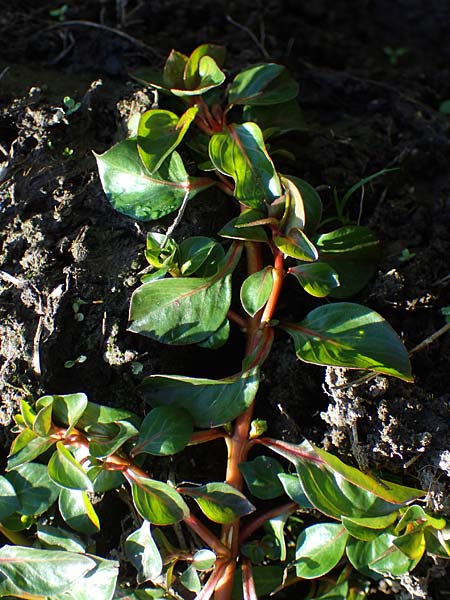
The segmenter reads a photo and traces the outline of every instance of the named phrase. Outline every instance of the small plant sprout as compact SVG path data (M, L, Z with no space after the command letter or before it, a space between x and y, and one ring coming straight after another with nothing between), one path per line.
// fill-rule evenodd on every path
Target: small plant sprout
M161 73L139 71L135 79L159 91L161 106L141 114L134 134L96 157L105 195L116 210L136 220L148 222L173 213L176 218L167 233L148 231L144 255L150 267L130 299L129 331L166 345L194 345L212 352L241 334L245 343L240 368L223 379L157 373L143 378L139 388L149 408L145 416L92 403L83 393L45 396L32 403L22 401L5 477L0 478L3 501L0 507L1 532L11 542L0 550L0 595L57 599L178 598L253 600L299 582L311 582L310 598L356 599L358 591L384 576L400 578L414 569L425 553L449 558L447 521L424 510L424 491L367 475L306 440L296 445L269 436L270 425L258 417L256 401L261 373L276 336L288 340L299 361L358 369L413 381L408 352L391 326L376 311L346 299L361 291L375 272L380 243L367 227L348 223L333 230L322 230L322 202L313 185L277 166L271 150L283 133L298 130L300 110L297 101L298 85L283 66L273 63L251 65L227 82L224 47L206 43L187 56L173 49ZM118 562L96 555L95 541L108 524L92 501L94 492L106 500L118 488L137 518L119 553L135 569L136 580L122 588ZM195 482L178 481L176 473L158 478L158 457L171 457L191 446L214 442L217 450L222 440L226 468L211 481L200 474ZM188 204L214 203L219 192L229 204L231 218L221 223L215 236L197 235L179 240L172 235ZM287 277L298 283L297 318L289 321L278 300L286 297ZM203 455L206 463L211 452L206 445ZM340 206L343 214L351 189Z
M409 49L405 47L397 47L385 46L383 49L384 54L386 55L389 60L389 63L394 67L398 66L400 58L406 55L409 51Z

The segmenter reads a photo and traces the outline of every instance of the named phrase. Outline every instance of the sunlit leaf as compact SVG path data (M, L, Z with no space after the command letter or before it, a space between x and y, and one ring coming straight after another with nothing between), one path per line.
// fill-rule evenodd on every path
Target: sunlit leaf
M336 303L322 306L310 312L304 320L297 324L284 324L283 327L293 339L297 357L306 362L317 364L339 366L361 369L368 369L388 375L392 375L408 381L412 381L411 368L407 351L399 338L390 325L376 312L366 307L352 303Z
M201 590L201 583L199 577L195 568L191 564L181 575L179 579L180 583L190 591L197 593Z
M116 434L108 438L94 438L89 444L89 451L92 456L97 457L106 457L118 451L128 440L137 436L138 435L138 431L134 425L126 421L120 421L115 424Z
M197 193L212 185L212 180L205 178L189 178L179 155L174 151L169 160L164 163L156 173L151 174L142 162L137 149L136 140L125 140L117 144L101 155L95 155L97 162L100 178L106 195L114 208L120 212L136 219L146 221L158 219L176 210L180 207L187 192L189 192L189 198L193 198Z
M58 442L56 446L56 451L49 460L48 467L48 472L50 477L55 483L64 488L79 490L92 490L92 483L88 476L80 464L72 455L62 442Z
M339 277L336 271L328 264L319 262L308 264L300 264L293 267L289 268L288 273L294 275L305 291L311 295L317 297L324 297L330 294L332 290L339 286Z
M243 204L251 208L263 208L265 203L269 203L281 195L281 187L279 178L265 146L261 130L254 122L239 124L232 124L223 132L212 136L209 143L209 155L214 165L220 172L233 178L235 185L234 196Z
M45 452L55 444L54 440L38 436L37 434L30 430L24 430L16 439L18 443L14 444L11 448L12 454L8 457L7 472L20 466L30 462Z
M89 556L94 560L96 564L95 568L85 575L82 579L78 579L70 588L60 596L51 600L91 600L94 598L104 600L111 600L117 596L115 594L119 568L119 563L116 561L103 559L96 556Z
M180 492L195 499L203 513L211 520L218 523L225 524L233 522L233 521L254 511L255 507L250 503L244 495L233 487L225 483L208 483L208 484L196 487L186 487L180 488Z
M83 393L77 393L73 394L46 396L42 397L37 401L36 406L40 408L51 404L52 408L52 415L53 419L57 424L68 426L67 433L68 433L77 425L78 421L84 412L88 403L87 396Z
M418 530L413 530L405 534L394 539L393 544L409 558L412 560L420 560L425 552L426 545L423 528Z
M386 515L375 517L352 517L342 516L342 522L350 535L357 539L368 541L372 540L380 534L380 530L387 528L394 523L398 515L398 511L394 511L391 513Z
M133 455L144 453L156 455L172 455L182 450L188 443L193 432L193 423L189 412L185 409L174 406L158 406L150 411L144 419L142 423L136 445L133 450Z
M226 318L222 325L210 336L201 342L197 344L200 347L208 349L217 349L221 347L228 341L230 333L230 322Z
M13 486L4 476L0 476L0 522L1 522L15 512L20 509L20 504Z
M99 519L90 501L86 492L78 490L61 489L59 500L59 509L64 520L71 528L82 533L89 534L97 532L100 528L100 524Z
M46 511L55 501L59 494L60 488L51 481L48 475L46 465L34 463L27 463L13 470L6 475L7 480L11 483L16 493L18 501L20 505L19 512L23 515L39 515Z
M289 497L292 500L302 508L309 509L313 508L313 506L305 494L299 476L296 474L279 473L278 477L282 485L285 492Z
M137 580L140 584L146 581L155 579L162 573L163 563L159 550L151 534L150 523L144 519L141 527L127 537L124 546L126 555L138 572Z
M198 107L191 107L180 117L171 111L158 109L152 109L142 114L139 122L137 144L139 154L144 164L151 174L158 170L164 161L175 148L180 144L182 140L196 116L198 111Z
M163 82L167 88L183 88L183 78L188 58L187 56L173 49L169 55L164 66L163 75Z
M416 565L418 561L409 559L406 555L394 546L394 542L395 536L388 532L384 532L371 541L363 541L350 538L346 548L347 556L352 565L364 575L377 579L377 574L398 577L412 570Z
M160 481L134 476L131 482L133 500L137 510L142 517L151 523L157 525L168 525L176 523L180 521L189 514L189 509L185 502L177 491L167 484Z
M175 278L152 281L141 286L133 293L130 309L130 331L143 334L163 343L181 345L199 342L206 339L221 326L226 316L231 300L231 275L240 257L241 249L240 245L233 245L215 275L207 278Z
M261 270L252 274L243 282L240 293L241 302L244 309L252 318L266 303L269 297L273 287L273 268L269 266Z
M230 87L228 98L230 104L267 105L282 103L289 101L296 97L298 93L298 85L291 77L285 67L274 63L266 63L253 66L239 73L234 79Z
M282 180L289 180L297 187L300 192L302 198L305 215L305 219L304 230L307 235L312 235L316 230L321 220L322 214L322 202L317 190L307 182L297 177L290 175L284 175Z
M259 384L259 371L256 367L250 370L222 380L217 380L165 375L155 375L146 378L141 387L146 400L152 405L172 405L184 408L190 413L194 421L195 426L206 428L217 426L231 421L248 408L254 400Z
M192 558L192 564L196 569L201 571L208 570L213 567L216 560L216 554L212 550L206 549L202 549L195 552Z
M201 236L193 236L183 241L179 246L179 257L181 275L185 277L190 276L198 270L212 254L217 244L212 238Z
M273 240L278 249L282 251L285 255L299 260L310 261L315 261L318 257L318 252L314 245L308 238L304 232L297 228L293 228L285 235L276 235Z
M56 527L45 523L46 522L38 522L36 533L37 537L44 547L55 548L72 552L77 552L84 553L86 549L85 545L77 535L60 527Z
M344 527L338 523L321 523L313 525L302 531L297 540L295 559L295 565L297 577L301 577L307 579L314 579L322 576L327 573L336 566L343 556L348 538L348 534Z
M248 225L248 224L259 220L265 217L267 215L262 211L251 209L246 209L237 217L228 222L219 232L222 237L240 240L263 242L268 240L268 236L263 226L259 225Z

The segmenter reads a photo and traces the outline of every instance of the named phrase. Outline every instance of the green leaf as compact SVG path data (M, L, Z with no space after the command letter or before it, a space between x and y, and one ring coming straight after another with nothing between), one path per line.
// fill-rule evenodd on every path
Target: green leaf
M103 493L111 490L120 488L124 481L124 477L120 471L110 471L105 469L100 466L96 466L89 469L87 473L93 484L93 490L97 493Z
M222 325L210 336L205 340L196 344L200 347L208 349L217 349L223 346L228 340L230 333L230 324L228 319L225 319Z
M282 194L279 178L265 146L262 133L259 127L254 123L249 122L240 125L232 124L223 132L212 136L209 143L209 156L214 165L220 172L233 178L235 185L234 194L238 201L251 208L263 208L266 203L270 203Z
M273 282L272 267L268 266L263 269L250 275L250 276L246 278L242 285L240 293L240 297L242 305L245 311L252 317L266 304L272 290Z
M121 421L130 423L139 429L141 419L135 414L123 409L119 409L88 402L86 408L78 422L78 428L88 433L90 437L106 437L116 435L117 430L116 423Z
M163 279L144 284L133 292L130 309L130 331L143 334L163 343L179 345L201 342L217 330L222 324L227 314L231 299L231 274L240 259L241 249L240 245L232 245L216 274L210 277L182 278Z
M316 261L318 257L318 253L313 243L308 238L304 232L296 228L292 228L287 235L278 235L273 238L275 245L287 256L300 260L309 261Z
M284 573L284 569L282 566L274 565L268 565L260 566L256 565L252 567L253 577L258 598L261 598L272 593L277 588L282 585ZM232 600L242 600L242 578L241 569L238 569L236 573L233 589Z
M96 566L95 561L86 555L76 553L60 551L43 550L18 546L5 546L0 549L0 571L15 587L29 595L42 596L46 597L64 592L69 588L79 579L83 577Z
M158 219L178 209L181 205L185 196L189 191L189 199L193 198L197 193L211 186L214 182L207 178L189 178L179 155L174 151L169 160L164 163L158 172L151 175L142 162L137 149L136 140L125 140L117 144L101 155L94 154L96 158L100 177L105 192L114 209L135 219L145 221Z
M322 523L308 527L302 532L297 539L295 560L296 573L297 577L308 579L314 579L322 576L330 571L336 566L343 556L348 538L348 534L344 527L338 523Z
M222 425L233 420L251 405L258 389L259 381L259 369L255 368L222 380L216 380L164 375L156 375L145 378L141 387L146 401L155 406L176 406L184 408L190 413L194 421L194 425L201 428L207 428Z
M225 76L219 67L225 62L226 50L223 46L212 44L203 44L195 49L191 54L185 66L184 76L185 88L190 91L194 90L198 93L203 93L221 84L225 80ZM172 89L172 93L179 95L176 91Z
M151 174L155 173L161 166L164 161L175 149L179 145L197 114L199 108L192 106L180 117L168 110L153 109L148 111L141 115L138 128L137 146L139 154L144 164Z
M419 505L412 505L407 508L401 518L395 529L395 533L399 533L409 526L414 525L415 527L424 525L433 527L435 529L444 529L446 526L446 520L443 518L437 518L430 515Z
M300 508L308 509L315 508L308 499L304 492L301 481L297 474L278 473L278 477L286 494L290 497L289 498L299 505Z
M203 236L193 236L183 241L179 247L179 257L180 271L182 276L185 277L189 276L196 272L207 260L211 255L218 244L211 238Z
M223 483L210 483L196 487L186 487L180 488L180 492L193 498L197 503L204 514L212 521L223 524L231 523L237 519L253 512L255 508L247 499L243 494L230 485Z
M142 517L151 523L157 525L169 525L179 522L189 514L189 509L179 493L170 486L162 482L150 479L139 477L134 475L131 481L133 500L137 510Z
M425 552L426 544L423 528L419 530L414 530L394 539L393 544L409 558L412 560L420 560Z
M54 445L55 441L47 438L43 438L39 436L31 430L24 430L15 441L16 443L12 445L11 450L14 453L9 456L6 470L10 471L20 466L30 462L45 452Z
M289 268L288 273L294 275L305 291L311 295L317 297L324 297L328 295L336 288L340 285L339 281L339 277L336 271L328 264L320 262L316 262L311 264L300 264L294 267Z
M265 530L268 531L272 538L272 542L275 546L272 552L273 559L283 562L287 559L287 554L286 540L284 528L289 517L289 513L284 513L267 521L265 524Z
M194 568L201 571L205 571L210 569L213 567L216 560L216 554L209 549L202 549L195 552L192 558L192 564Z
M62 489L60 493L59 502L59 509L64 520L72 529L85 534L93 534L100 530L100 523L97 515L90 501L86 492L77 490Z
M163 72L163 82L167 88L183 88L183 78L187 62L189 60L187 56L173 49L170 53L166 61Z
M78 490L92 490L92 483L87 474L79 463L61 441L56 444L56 451L49 460L48 467L48 472L50 477L55 483L64 488Z
M448 542L448 530L441 530L435 531L430 528L425 528L424 532L426 544L426 549L427 553L443 558L448 559L450 558L450 546Z
M201 590L201 583L195 567L191 564L181 575L179 579L180 583L190 591L197 593Z
M361 595L357 592L357 596L353 594L351 589L349 594L349 585L348 581L343 581L342 583L338 583L331 588L323 594L319 592L320 595L315 595L314 598L308 598L308 600L357 600L357 598L363 599L367 596L363 591Z
M45 545L44 547L57 548L71 552L75 552L84 553L86 549L85 545L79 537L71 532L65 530L60 527L52 526L38 521L36 533L37 537L41 543Z
M118 571L119 563L115 561L102 559L96 556L89 556L96 562L96 567L84 577L76 581L69 590L65 592L60 596L51 599L54 600L91 600L94 598L104 600L112 600L116 597L115 593L118 575Z
M171 406L158 406L149 412L142 423L138 439L132 453L133 456L141 453L145 453L162 456L175 454L180 451L188 444L193 432L193 424L192 419L188 411L182 408Z
M237 217L228 222L219 232L222 237L240 240L263 242L268 241L268 236L263 226L257 225L249 226L248 224L259 220L266 217L264 212L253 209L246 209Z
M418 561L410 559L398 549L393 544L395 536L388 532L383 532L373 540L368 542L350 538L346 550L348 559L353 566L364 575L372 578L379 579L378 575L389 575L395 577L399 577L404 574L410 572L416 565Z
M106 439L94 438L89 444L89 451L92 456L100 458L107 457L116 452L130 439L137 436L139 432L134 425L126 421L118 421L115 425L116 434Z
M38 408L51 404L52 408L53 418L55 422L68 427L67 434L77 425L78 421L86 409L88 402L87 396L83 393L74 393L76 394L46 396L42 397L37 401L36 405Z
M307 182L297 177L290 175L284 175L282 180L288 180L294 184L300 192L303 202L305 217L305 223L304 230L307 235L312 235L318 227L322 216L322 202L317 190Z
M283 233L287 235L293 230L303 230L305 226L306 218L305 208L302 196L298 188L289 178L281 177L281 179L285 193L284 213L281 221L280 228Z
M298 324L286 324L282 326L293 339L297 357L302 361L310 363L372 370L381 373L398 377L407 381L413 381L408 352L391 326L376 312L366 307L352 303L336 303L319 307L308 314L306 318Z
M386 515L375 517L359 517L361 518L342 516L342 523L346 529L354 538L366 541L371 541L380 534L380 530L387 528L394 523L398 515L398 511L394 511L391 513Z
M60 488L51 481L48 475L46 466L41 464L33 463L28 463L18 467L6 475L7 480L11 483L15 490L20 507L18 511L22 515L39 515L46 511L55 501L58 496Z
M283 467L276 459L266 456L258 456L252 461L241 463L239 468L251 493L256 497L260 499L273 499L283 494L283 488L278 477L283 471Z
M36 417L36 413L27 401L22 399L20 403L20 409L21 415L26 426L31 429L33 428L34 421Z
M50 405L40 409L34 421L33 426L33 431L38 435L45 438L49 435L52 425L52 406Z
M140 585L146 581L155 579L162 573L163 563L159 550L151 534L150 523L144 519L141 527L127 537L124 546L126 555L138 572L137 580Z
M12 484L4 477L0 475L0 522L1 522L15 512L19 510L20 506L19 500L17 497L16 492Z
M265 105L277 104L286 102L296 97L298 93L298 85L291 77L285 67L272 63L266 63L253 66L239 73L234 79L230 87L228 98L230 104Z
M166 273L169 269L178 268L178 261L177 257L178 251L178 245L173 239L169 238L166 239L166 235L152 231L147 233L145 255L149 264L158 269L166 268Z
M338 273L340 286L331 293L332 297L341 298L348 297L357 293L370 281L376 270L380 252L378 239L368 228L357 225L344 227L332 232L320 235L315 242L318 250L321 262L326 262Z
M243 114L245 121L249 121L256 122L264 132L266 140L267 139L266 130L270 131L272 135L278 135L294 131L300 131L305 129L303 114L296 99L275 105L268 105L254 106L250 105L244 106Z

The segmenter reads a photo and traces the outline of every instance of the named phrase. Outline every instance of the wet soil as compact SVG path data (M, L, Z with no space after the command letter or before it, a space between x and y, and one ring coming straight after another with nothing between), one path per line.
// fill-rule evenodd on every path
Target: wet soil
M153 105L153 92L134 82L127 73L141 64L159 67L173 46L187 53L205 40L227 45L229 73L267 58L287 65L300 84L300 98L305 120L304 130L286 140L296 159L278 166L318 186L326 209L333 212L333 188L341 194L357 181L386 167L396 170L364 187L364 194L351 197L350 217L372 228L382 241L383 257L375 279L354 300L368 305L388 319L412 352L414 385L379 377L353 386L354 372L308 366L296 361L288 339L280 335L264 370L257 414L268 421L271 435L296 442L304 436L340 454L346 460L428 489L430 506L450 517L450 337L448 332L415 349L446 325L441 309L450 305L450 117L438 109L450 95L450 5L440 0L319 0L304 4L292 0L244 3L164 1L40 2L0 2L0 269L0 438L2 467L11 438L9 424L21 398L85 391L94 402L145 410L136 388L144 375L175 372L193 376L223 377L239 370L239 354L233 340L216 353L190 348L168 348L126 332L129 298L146 263L143 252L147 228L167 229L170 218L154 225L139 225L114 211L103 195L91 150L102 152L124 136L128 117ZM232 215L226 201L206 195L192 202L176 237L213 234ZM442 565L428 560L394 594L399 598L446 598L450 592L449 580ZM300 319L310 303L293 284L279 310ZM176 462L179 479L190 479L203 468L201 451ZM68 115L64 96L81 104L76 111ZM215 473L222 458L210 460ZM136 363L144 368L136 375Z

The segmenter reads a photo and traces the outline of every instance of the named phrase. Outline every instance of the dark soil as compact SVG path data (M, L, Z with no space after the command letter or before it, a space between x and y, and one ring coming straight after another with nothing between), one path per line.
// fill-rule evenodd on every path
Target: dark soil
M143 253L146 230L155 225L143 226L113 211L103 194L91 151L102 152L125 135L127 117L152 105L154 94L129 78L128 71L145 64L159 67L173 46L187 53L205 40L227 45L229 73L264 59L261 44L271 60L286 64L300 83L300 98L305 118L305 130L287 139L296 160L281 167L319 187L326 208L333 212L332 188L341 194L360 179L386 167L398 169L366 186L363 196L352 196L350 216L371 227L382 241L383 256L377 276L355 300L367 304L387 318L411 350L446 324L440 309L450 305L450 117L438 111L442 101L450 98L450 4L441 0L316 0L307 4L289 0L259 2L110 0L66 2L61 21L49 13L63 3L1 0L0 8L0 223L2 247L0 258L0 370L2 466L11 438L8 426L21 398L84 391L92 401L144 411L142 401L136 389L143 375L174 372L196 376L223 377L239 370L240 358L232 342L216 353L190 348L166 347L126 332L129 298L146 263ZM265 367L257 414L268 421L271 435L297 442L303 435L339 454L346 460L429 490L429 505L450 518L450 335L446 333L413 353L414 385L379 377L358 386L347 386L356 374L343 370L312 367L296 361L288 340L280 335ZM217 198L209 202L207 193L192 202L176 237L213 234L231 214L227 203ZM396 592L396 598L446 598L450 594L449 571L428 559ZM178 478L190 480L220 469L220 457L205 466L202 450L175 462ZM279 308L299 319L305 311L304 296L292 285L292 298ZM72 115L65 114L63 100L68 95L81 105ZM133 363L143 364L142 374L134 375ZM156 224L164 231L171 218Z

